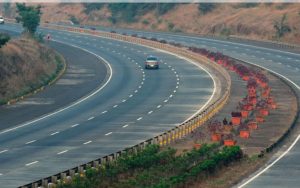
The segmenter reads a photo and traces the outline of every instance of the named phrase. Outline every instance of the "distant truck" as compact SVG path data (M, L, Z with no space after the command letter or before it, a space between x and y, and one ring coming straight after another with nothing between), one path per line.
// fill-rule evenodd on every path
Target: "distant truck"
M145 69L159 69L159 59L157 57L153 56L149 56L146 58L145 65Z
M0 14L0 24L4 24L4 19Z

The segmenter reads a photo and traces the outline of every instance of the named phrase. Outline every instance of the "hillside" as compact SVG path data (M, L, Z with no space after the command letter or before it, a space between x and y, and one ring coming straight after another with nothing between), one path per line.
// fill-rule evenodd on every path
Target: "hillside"
M11 40L3 46L0 50L0 104L6 103L6 101L10 100L28 93L33 91L38 88L47 84L56 77L58 73L62 70L62 61L61 57L52 50L41 44L32 39L25 37L19 39L15 39Z
M280 40L295 43L300 43L300 4L282 4L278 3L268 4L247 3L243 4L214 4L210 6L206 4L173 4L93 4L43 4L43 11L42 20L50 22L72 22L78 24L84 24L120 27L150 30L184 32L197 34L236 35L245 36L258 39L275 39L276 32L274 28L274 21L280 21L284 14L287 14L286 25L290 26L291 32L286 33Z

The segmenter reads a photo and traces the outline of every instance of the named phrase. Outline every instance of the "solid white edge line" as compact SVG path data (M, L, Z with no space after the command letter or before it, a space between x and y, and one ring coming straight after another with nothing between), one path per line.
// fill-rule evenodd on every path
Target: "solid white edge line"
M275 164L281 159L293 148L300 138L300 135L297 136L297 137L287 150L283 153L275 160L272 163L267 166L262 170L251 178L249 179L241 185L238 186L238 188L241 188L245 186L251 182L265 172Z
M35 161L25 164L25 166L29 166L39 162L40 161Z
M53 41L67 45L80 49L95 56L100 59L107 65L109 69L108 70L109 77L105 83L99 88L95 91L89 95L79 100L72 104L57 111L51 113L47 115L43 116L39 118L26 123L0 132L0 135L17 129L24 127L37 122L59 113L77 105L90 98L95 95L103 89L110 81L112 77L113 73L113 71L111 65L108 63L109 62L100 56L90 51L75 45L56 40L53 40Z

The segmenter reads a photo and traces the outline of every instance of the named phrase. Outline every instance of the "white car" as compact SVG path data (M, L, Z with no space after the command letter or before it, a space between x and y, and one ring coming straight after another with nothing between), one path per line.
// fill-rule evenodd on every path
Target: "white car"
M0 18L0 24L4 24L4 19L1 15Z
M145 65L145 69L159 69L159 63L160 61L157 57L153 56L149 56L146 58Z

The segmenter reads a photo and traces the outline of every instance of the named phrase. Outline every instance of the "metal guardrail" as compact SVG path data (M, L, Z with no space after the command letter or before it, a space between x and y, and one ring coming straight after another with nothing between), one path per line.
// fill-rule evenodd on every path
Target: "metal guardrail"
M136 145L106 156L102 157L79 166L54 175L39 180L23 186L21 187L26 188L30 187L35 188L40 186L45 187L54 187L58 183L72 178L74 175L83 174L86 168L93 167L97 168L99 165L103 165L112 161L113 160L118 158L122 153L127 152L132 152L134 153L143 149L149 144L157 144L161 146L164 146L184 137L200 126L204 124L208 120L214 116L227 102L230 94L231 86L231 79L229 74L224 68L217 64L212 62L205 57L195 53L182 48L175 47L170 45L138 38L111 33L98 31L94 31L85 29L68 27L49 24L42 24L42 27L52 29L60 30L64 30L72 32L84 33L103 37L138 44L148 46L155 48L160 49L171 52L195 61L205 64L218 73L224 77L227 83L224 94L218 99L213 102L204 110L182 124L153 138L147 140Z

